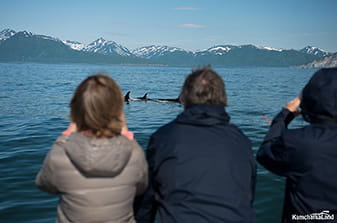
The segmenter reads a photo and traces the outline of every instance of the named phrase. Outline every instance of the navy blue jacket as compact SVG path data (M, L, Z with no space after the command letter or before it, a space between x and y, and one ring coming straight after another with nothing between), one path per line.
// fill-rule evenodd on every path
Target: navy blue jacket
M255 214L252 206L255 188L256 167L251 148L251 144L247 137L236 127L229 123L229 117L221 105L193 105L180 114L175 120L165 125L152 135L146 152L149 165L150 182L148 190L142 198L138 198L135 205L136 219L138 223L153 223L158 210L160 223L187 222L199 223L222 222L255 222Z
M326 222L337 222L337 118L337 69L333 70L321 70L317 72L303 90L303 95L301 105L303 118L311 123L309 125L298 129L288 129L287 126L294 117L294 114L284 108L274 119L272 125L261 146L257 154L257 160L267 169L279 175L286 177L286 187L283 212L282 222L297 222L295 220L298 215L304 216L317 213L324 211L329 211L324 215L331 218L334 213L334 220Z

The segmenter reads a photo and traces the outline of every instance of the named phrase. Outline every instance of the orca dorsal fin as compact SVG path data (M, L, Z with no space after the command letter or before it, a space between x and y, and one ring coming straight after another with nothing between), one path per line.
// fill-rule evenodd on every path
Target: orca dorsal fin
M124 99L124 101L128 102L129 100L130 102L130 91L129 91L125 94Z
M148 93L145 93L143 97L140 99L147 100L148 99L147 96Z

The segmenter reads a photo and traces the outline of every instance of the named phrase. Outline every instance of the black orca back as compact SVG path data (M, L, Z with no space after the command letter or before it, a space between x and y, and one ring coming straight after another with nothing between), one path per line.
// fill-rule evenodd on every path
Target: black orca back
M130 91L128 91L124 97L124 101L126 102L130 101Z

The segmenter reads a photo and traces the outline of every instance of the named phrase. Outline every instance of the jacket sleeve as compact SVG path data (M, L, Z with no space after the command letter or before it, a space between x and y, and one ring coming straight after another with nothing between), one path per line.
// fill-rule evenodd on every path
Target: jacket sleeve
M54 165L55 167L55 151L58 147L63 146L64 143L68 137L69 136L61 135L56 141L53 146L53 147L48 153L43 163L43 166L37 175L35 181L36 186L41 190L52 194L58 194L59 192L57 188L57 184L54 171L56 171Z
M139 156L140 168L141 169L140 172L141 172L140 179L139 184L138 182L137 187L136 196L142 195L145 191L148 185L148 166L144 153L143 149L137 144L137 148L139 152Z
M150 142L148 147L146 151L146 157L148 164L148 181L148 185L147 189L143 195L141 196L136 197L134 205L135 216L137 223L154 223L157 210L157 204L155 200L155 185L154 181L155 163L155 152L156 150L154 140L152 136L151 137Z
M294 162L296 162L296 148L294 145L294 139L291 137L287 137L290 135L288 131L287 127L291 120L295 117L293 113L286 109L282 109L280 113L275 117L269 130L263 142L258 151L257 156L257 161L261 164L267 169L271 171L276 174L283 176L288 176L296 165Z

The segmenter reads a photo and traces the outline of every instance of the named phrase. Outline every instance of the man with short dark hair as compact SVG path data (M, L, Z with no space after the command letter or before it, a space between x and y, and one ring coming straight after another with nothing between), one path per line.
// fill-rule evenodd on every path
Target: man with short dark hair
M256 168L249 139L235 126L229 123L229 117L224 108L227 104L224 82L220 76L209 67L194 71L186 79L180 95L180 100L184 105L184 110L176 119L162 127L152 135L146 152L149 165L149 186L144 196L136 199L135 205L136 219L138 223L154 223L157 210L161 223L179 222L184 223L241 222L247 223L255 222L255 214L252 206L254 197Z

